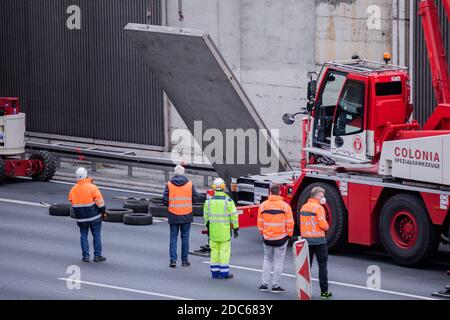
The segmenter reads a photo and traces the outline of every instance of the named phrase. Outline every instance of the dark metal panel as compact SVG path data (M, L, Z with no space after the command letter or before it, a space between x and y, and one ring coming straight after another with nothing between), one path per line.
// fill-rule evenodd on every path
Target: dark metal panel
M414 98L415 118L423 125L436 107L436 102L432 85L432 78L429 64L428 57L422 26L422 22L419 16L414 15L414 45L410 47L414 49L414 67L413 82ZM439 12L439 17L441 24L441 29L445 43L447 59L450 67L450 27L443 6L442 1L435 1L438 6ZM419 1L415 1L414 9L416 13L418 10L418 5Z
M161 24L161 0L38 0L0 0L0 95L19 96L22 101L23 109L27 114L27 131L32 132L162 147L165 143L163 94L159 83L124 34L123 27L129 22ZM67 8L74 3L81 8L81 30L69 30L66 26L66 21L69 16L66 12Z
M191 132L195 135L195 121L202 121L202 134L211 128L220 131L223 137L227 137L228 130L235 129L259 133L259 129L268 130L261 117L228 66L208 34L200 30L182 29L173 27L153 26L129 23L125 29L127 34L132 40L133 44L139 51L147 64L158 77L168 97ZM217 173L228 182L230 178L253 174L259 174L269 168L258 151L252 164L248 159L237 164L235 159L220 159L212 164ZM272 155L273 165L277 164L280 171L290 168L288 163L282 152L278 147L278 142L269 131L267 137L259 137L259 144L268 143L267 154ZM234 156L239 152L250 157L252 146L246 145L234 145ZM204 151L209 142L197 141ZM224 142L222 155L230 156Z

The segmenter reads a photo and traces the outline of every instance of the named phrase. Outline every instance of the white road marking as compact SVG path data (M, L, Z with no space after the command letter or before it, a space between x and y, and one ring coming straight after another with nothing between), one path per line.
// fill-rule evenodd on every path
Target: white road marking
M384 293L393 295L397 295L407 297L424 300L439 300L429 297L419 296L406 293L388 290L379 289L375 289L363 286L346 283L333 281L329 281L329 284L333 284L341 286L349 287L359 289L377 292L380 293ZM239 269L249 271L262 273L262 270L234 265L230 265L231 268ZM292 278L296 278L296 275L283 273L282 275L286 277ZM203 261L204 264L210 264L210 261ZM311 278L312 281L320 281L315 278Z
M43 204L36 202L23 201L10 199L0 198L0 202L4 202L8 203L17 204L25 205L39 207L47 208L47 206Z
M58 278L58 280L65 281L69 281L72 283L78 283L86 285L94 286L99 287L111 289L128 292L131 292L141 294L148 295L177 300L193 300L193 299L182 297L153 292L149 291L139 290L128 288L109 285L91 282L84 281L65 278Z

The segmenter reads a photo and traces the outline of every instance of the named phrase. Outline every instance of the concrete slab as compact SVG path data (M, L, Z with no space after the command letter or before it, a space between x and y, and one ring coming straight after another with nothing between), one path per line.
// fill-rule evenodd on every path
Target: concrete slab
M217 148L213 159L209 158L218 174L226 180L250 174L258 174L270 171L283 171L291 168L283 154L279 149L277 138L267 127L215 45L208 33L200 30L137 24L128 24L125 28L126 33L145 61L158 78L169 98L204 151L207 146L211 147L211 140L201 138L209 128L218 130L225 139L222 144L216 144ZM231 144L225 137L236 129L242 129L245 133L256 132L258 139L255 146L254 142L244 142ZM238 154L244 157L245 161L238 163ZM268 133L266 137L259 135L261 129ZM235 154L235 159L224 158ZM256 156L254 162L249 156ZM218 152L223 155L218 157Z

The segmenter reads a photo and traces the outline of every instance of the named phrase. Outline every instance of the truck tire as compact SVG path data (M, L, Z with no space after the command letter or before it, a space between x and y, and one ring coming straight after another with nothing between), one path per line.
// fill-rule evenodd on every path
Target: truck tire
M336 187L328 183L322 182L317 182L309 185L303 190L299 198L297 208L297 213L294 219L296 223L295 229L299 230L299 215L302 205L306 203L310 197L311 190L316 187L324 188L327 201L326 207L327 217L330 227L326 233L326 237L329 250L337 250L347 243L348 237L348 216L347 211L340 194ZM298 235L299 231L298 231L293 235Z
M104 221L109 222L123 222L123 218L125 214L129 214L133 213L133 211L129 209L107 209L105 212L105 217Z
M429 218L427 210L419 196L408 194L398 194L387 200L380 213L379 226L379 233L381 242L386 250L392 258L400 264L406 266L416 266L426 262L437 249L439 242L438 231Z
M150 202L145 200L127 200L123 206L123 208L127 209L131 209L134 213L139 213L148 212L148 208L150 204Z
M6 179L6 171L4 159L1 156L0 159L0 184L4 182Z
M161 197L154 197L150 198L150 204L163 204L163 198Z
M203 217L203 204L199 203L195 204L192 205L193 212L193 216L202 217Z
M169 215L168 209L165 205L161 204L150 204L148 211L154 217L162 217L167 218Z
M52 216L70 216L70 214L72 206L69 204L54 204L49 207L49 214Z
M123 215L123 223L127 225L149 225L153 224L153 217L151 214L147 213L132 213L128 214Z
M54 157L49 153L46 151L36 151L31 154L29 158L31 160L40 160L44 163L44 168L42 172L34 174L31 176L33 180L38 181L44 181L44 182L48 181L52 179L56 171L56 161Z

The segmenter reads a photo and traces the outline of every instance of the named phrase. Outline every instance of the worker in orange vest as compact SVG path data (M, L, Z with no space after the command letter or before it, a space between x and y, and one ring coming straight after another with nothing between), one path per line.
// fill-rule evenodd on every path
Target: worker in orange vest
M102 221L102 217L106 209L103 197L97 186L92 183L92 178L87 178L87 170L81 167L76 170L77 183L71 190L68 197L72 205L77 223L80 229L81 238L82 258L82 262L89 262L90 257L89 252L88 234L90 229L93 236L94 254L94 262L101 262L107 260L102 255L101 231Z
M191 223L193 222L193 213L192 204L196 202L198 198L198 195L195 188L192 183L188 178L184 176L185 170L183 166L177 165L175 168L175 175L166 185L163 196L163 202L168 208L169 213L168 222L170 226L170 247L169 245L170 263L169 265L172 269L176 267L177 255L177 243L178 235L181 230L182 250L182 266L185 267L191 266L188 260L189 246L189 236Z
M325 191L322 187L314 187L311 191L311 197L306 204L301 207L299 220L300 224L300 231L301 237L307 240L309 248L310 264L312 267L313 258L316 254L319 267L319 279L321 291L321 299L327 299L333 296L328 290L328 272L327 268L328 252L327 242L325 233L329 228L324 207L322 206L326 204Z
M270 197L260 205L258 212L258 219L257 223L259 231L263 236L264 242L264 256L262 280L262 284L258 289L261 291L269 291L268 285L272 283L271 293L282 293L286 290L280 286L280 282L283 268L286 250L289 238L292 237L294 229L294 222L291 207L283 199L280 195L280 187L277 185L272 185L270 189ZM271 282L271 273L273 270L273 277Z

